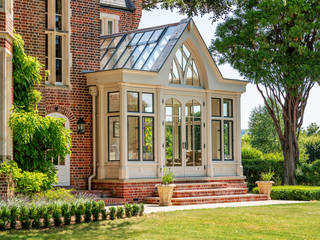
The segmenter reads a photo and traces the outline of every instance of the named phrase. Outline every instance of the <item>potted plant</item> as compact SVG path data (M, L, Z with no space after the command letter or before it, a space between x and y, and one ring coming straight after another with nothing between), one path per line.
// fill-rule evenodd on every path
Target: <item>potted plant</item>
M172 184L174 180L174 176L173 173L164 173L162 177L162 182L163 183L156 185L158 192L160 200L159 203L160 206L168 206L172 205L171 200L173 192L173 190L176 185Z
M273 178L274 174L275 173L269 170L269 172L263 173L261 173L261 180L263 181L257 181L256 184L258 185L259 191L260 194L264 194L268 196L268 200L271 200L271 197L270 197L272 186L274 182L270 180Z

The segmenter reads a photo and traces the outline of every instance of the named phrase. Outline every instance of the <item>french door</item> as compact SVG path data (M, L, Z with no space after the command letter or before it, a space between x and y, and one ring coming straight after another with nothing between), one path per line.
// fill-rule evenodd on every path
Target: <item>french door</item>
M164 126L165 138L165 165L166 171L173 172L176 177L195 176L205 176L204 163L204 147L203 126L202 122L203 111L201 103L204 101L200 98L192 98L183 96L185 97L167 97L165 100L165 122Z

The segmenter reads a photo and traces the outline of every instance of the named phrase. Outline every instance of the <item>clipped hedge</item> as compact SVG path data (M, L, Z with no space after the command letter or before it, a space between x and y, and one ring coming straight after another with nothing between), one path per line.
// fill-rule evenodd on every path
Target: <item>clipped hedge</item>
M320 187L310 186L274 186L272 189L271 194L271 198L274 200L301 200L305 201L316 200L320 200ZM259 191L257 187L253 189L253 193L259 193Z
M274 172L275 175L274 175L273 179L278 185L282 183L281 182L283 177L283 159L281 159L271 156L268 157L270 158L256 159L242 159L242 163L244 171L244 176L246 176L246 180L248 183L249 190L256 186L255 182L259 180L262 180L260 178L261 173L270 171L270 170Z

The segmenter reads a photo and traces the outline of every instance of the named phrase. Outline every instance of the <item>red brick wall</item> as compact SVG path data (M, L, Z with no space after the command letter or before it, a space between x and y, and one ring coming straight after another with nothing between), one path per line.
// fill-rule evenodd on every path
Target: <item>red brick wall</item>
M134 1L133 1L137 9L133 12L123 11L118 11L113 9L109 9L105 7L101 7L100 10L103 13L105 13L117 15L120 17L119 26L119 32L123 32L138 29L142 14L142 0L136 0Z
M70 121L70 127L72 131L72 153L70 161L71 169L71 185L77 188L82 189L87 188L88 178L92 173L92 99L89 93L85 77L81 72L85 70L99 70L99 35L100 31L99 18L99 0L71 0L70 5L72 12L70 21L71 25L70 40L70 49L72 62L70 70L70 82L71 86L68 88L54 88L46 87L43 80L40 87L42 94L42 100L39 107L41 114L44 115L54 112L58 112L67 116ZM44 65L45 61L45 1L41 0L16 0L14 3L14 24L16 31L22 35L25 42L26 52L31 55L36 56ZM81 116L86 122L86 133L81 135L77 134L77 121Z
M0 200L6 200L4 201L8 200L9 190L9 186L5 176L1 175L0 176Z

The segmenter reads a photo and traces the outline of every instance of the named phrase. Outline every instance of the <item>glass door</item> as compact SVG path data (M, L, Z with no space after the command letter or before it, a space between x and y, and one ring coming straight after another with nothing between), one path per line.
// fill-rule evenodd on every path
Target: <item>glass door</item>
M165 147L166 151L165 166L167 170L174 173L176 177L193 176L204 176L205 172L204 170L203 151L203 140L202 113L202 108L200 102L196 100L188 100L191 98L171 98L166 101L165 112L165 131L166 145Z

